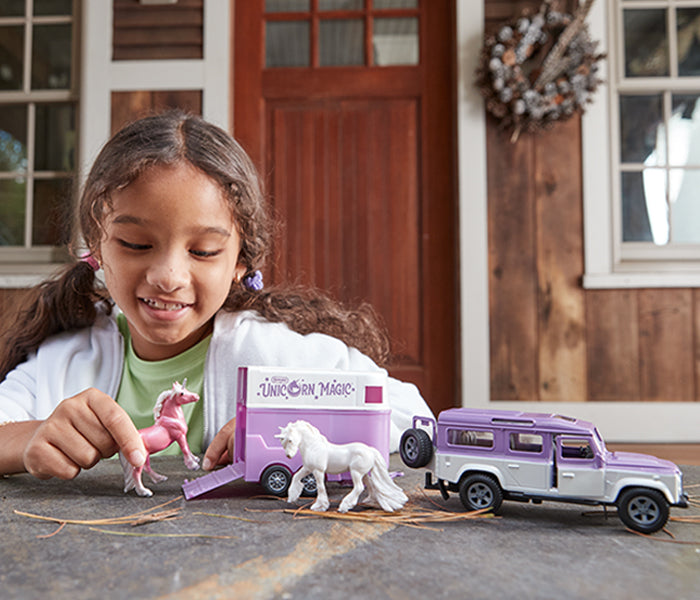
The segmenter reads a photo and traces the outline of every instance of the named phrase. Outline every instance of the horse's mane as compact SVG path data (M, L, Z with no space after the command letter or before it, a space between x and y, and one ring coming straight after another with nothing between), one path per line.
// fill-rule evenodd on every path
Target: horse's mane
M300 428L304 428L311 432L314 435L321 435L321 433L315 426L308 422L303 420L299 420L294 423L294 425Z
M153 411L154 419L157 420L160 416L163 406L166 400L170 397L178 393L182 393L186 385L187 380L186 377L183 383L175 382L172 388L164 391L160 393L158 397Z
M160 393L158 397L153 411L154 419L157 420L160 416L165 400L173 394L173 390L171 388L170 390L166 390Z

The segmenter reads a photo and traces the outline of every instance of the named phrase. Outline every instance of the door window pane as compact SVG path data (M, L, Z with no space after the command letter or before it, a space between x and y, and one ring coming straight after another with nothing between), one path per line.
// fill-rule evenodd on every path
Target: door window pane
M665 76L669 75L669 60L666 24L667 13L666 9L629 9L623 11L625 62L625 76L630 77L646 77Z
M375 18L373 30L374 60L375 64L380 66L393 65L416 65L419 61L419 45L418 18Z
M359 19L321 20L319 36L319 53L321 66L340 66L365 65L364 30L364 21Z
M340 10L362 10L364 7L364 0L319 0L319 10L323 11Z
M310 30L308 21L278 21L266 23L266 67L308 67L310 63L310 47L309 34Z
M64 232L64 225L66 225L66 212L70 205L70 185L68 179L37 179L34 185L34 212L32 222L32 246L42 245L57 246L68 243Z
M0 3L0 17L17 16L25 16L25 0L3 0Z
M0 172L12 172L25 171L27 167L27 144L26 121L27 107L20 105L8 105L0 107Z
M269 13L280 12L307 12L310 8L310 4L309 0L265 0L265 11Z
M22 246L24 242L25 206L26 183L24 179L0 179L0 198L2 198L2 202L0 202L0 246Z
M35 169L39 171L72 171L75 163L75 113L74 106L69 104L46 104L36 106L36 131L35 142L36 146Z
M68 16L72 14L72 0L33 0L34 11L34 15L39 16Z
M418 8L418 0L374 0L373 5L375 9L388 9L407 8L409 9L414 8Z
M700 76L700 36L698 30L700 23L700 8L678 8L676 12L677 30L678 72L679 76Z
M663 98L661 94L655 95L620 95L620 158L623 163L643 163L649 165L656 165L665 163L666 157L666 149L663 122Z
M0 90L18 90L22 89L22 82L24 47L24 27L20 25L0 26Z

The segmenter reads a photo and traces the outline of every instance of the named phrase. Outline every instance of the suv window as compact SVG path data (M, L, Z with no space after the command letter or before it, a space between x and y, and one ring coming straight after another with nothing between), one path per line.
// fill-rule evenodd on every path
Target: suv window
M494 434L490 431L485 431L461 429L447 429L447 441L449 445L465 446L487 448L492 448L494 444Z
M509 447L511 451L537 453L541 453L543 448L543 436L538 434L524 433L519 433L515 432L510 434L509 441Z
M567 438L560 438L560 454L561 458L569 460L574 459L585 460L594 458L594 452L592 446L591 440L588 438L565 437Z

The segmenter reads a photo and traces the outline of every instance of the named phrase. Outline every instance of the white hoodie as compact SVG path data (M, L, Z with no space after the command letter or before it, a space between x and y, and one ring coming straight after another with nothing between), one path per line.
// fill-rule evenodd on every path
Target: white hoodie
M220 311L215 318L213 333L205 363L204 384L204 447L208 445L221 427L234 417L238 366L259 366L375 371L380 369L371 359L337 339L320 333L300 335L281 323L271 323L252 311L234 313ZM26 361L15 368L0 385L0 422L47 418L59 402L93 386L114 398L118 391L124 360L124 341L118 329L115 317L100 314L93 326L81 330L66 332L48 338ZM392 411L390 449L396 452L401 433L410 426L413 415L431 416L431 411L414 385L388 378L388 400Z

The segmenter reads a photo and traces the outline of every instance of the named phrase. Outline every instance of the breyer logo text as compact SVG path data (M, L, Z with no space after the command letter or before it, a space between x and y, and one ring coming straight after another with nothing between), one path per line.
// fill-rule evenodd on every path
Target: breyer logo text
M347 397L355 393L356 389L354 384L350 382L327 381L307 382L302 379L289 380L285 377L275 377L271 378L266 378L263 382L259 384L258 396L266 398L279 398L290 399L307 398L312 397L317 400L322 397Z

